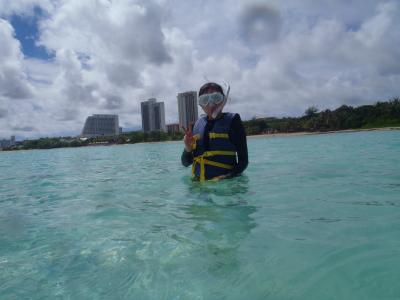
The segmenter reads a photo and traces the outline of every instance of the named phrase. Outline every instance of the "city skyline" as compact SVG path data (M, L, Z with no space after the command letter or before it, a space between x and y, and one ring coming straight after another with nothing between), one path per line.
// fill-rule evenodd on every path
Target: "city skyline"
M320 109L333 109L344 104L355 106L384 101L400 96L400 53L397 49L400 42L400 2L393 0L355 0L351 2L337 1L241 0L233 2L229 0L192 2L188 1L106 1L0 0L0 137L35 138L39 137L75 135L81 131L83 119L92 114L119 114L122 127L136 130L141 127L140 101L149 98L164 99L166 123L177 122L176 94L181 91L197 90L207 81L231 85L231 99L226 106L226 111L239 112L243 120L265 116L300 116L309 106L316 106Z
M177 100L178 111L180 104L183 108L182 112L183 116L179 115L179 119L166 124L165 119L165 113L164 102L158 102L156 98L152 98L141 102L142 116L142 131L156 131L160 129L156 126L150 126L149 130L144 130L143 111L143 104L151 104L161 105L162 109L160 113L164 115L160 120L163 128L162 131L167 132L167 125L179 125L179 131L182 126L178 120L186 117L186 109L189 110L191 115L186 120L185 127L187 127L187 122L191 121L195 122L198 118L197 101L197 92L193 91L188 91L184 92L181 92L177 94ZM117 135L123 132L123 127L119 127L119 115L111 114L93 114L87 117L80 134L75 135L77 136L86 137L93 137L105 135ZM110 129L110 122L115 123L115 125L112 125L113 129ZM186 100L190 100L190 104L183 104ZM0 140L7 141L7 139L0 137ZM15 140L15 136L11 136L11 139ZM195 107L186 108L187 105ZM105 127L106 131L103 131Z

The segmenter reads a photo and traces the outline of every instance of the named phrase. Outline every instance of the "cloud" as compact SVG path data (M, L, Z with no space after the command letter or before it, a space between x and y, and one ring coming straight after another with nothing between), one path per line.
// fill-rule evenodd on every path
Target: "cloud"
M34 78L40 78L43 90L47 80L48 85L45 93L48 98L44 105L52 114L53 121L78 122L74 127L76 131L80 131L81 121L88 115L95 113L106 113L111 111L122 113L130 109L129 105L125 107L125 100L140 92L143 88L143 70L149 65L159 67L172 62L171 57L165 47L164 35L161 29L161 9L156 4L127 1L114 2L102 1L97 3L87 2L69 1L56 6L50 18L42 20L40 24L41 35L38 44L44 47L55 55L53 71L58 70L49 81L38 69L39 66L31 66L31 72ZM88 15L88 11L95 12Z
M5 1L0 1L0 14L4 17L10 16L14 14L21 15L30 16L35 13L35 8L41 7L40 8L46 11L51 11L53 7L52 0L17 0L9 1L3 0Z
M3 108L0 108L0 118L5 118L7 115L7 110Z
M9 98L15 100L29 98L32 94L31 88L26 80L26 77L23 69L22 60L22 55L20 51L20 44L13 36L14 32L12 27L6 20L0 19L0 39L2 42L0 45L0 97Z
M400 27L395 16L400 8L398 4L392 2L375 7L374 13L371 17L364 19L357 30L349 30L347 24L333 18L320 18L287 32L276 43L263 47L264 55L260 56L259 61L255 68L245 72L244 79L240 84L239 98L244 99L260 109L246 114L291 115L299 115L308 105L317 105L321 108L334 108L344 103L357 105L374 102L380 99L387 99L399 94L400 90L398 86L400 78L399 52L393 43L400 38ZM257 91L247 92L242 92L247 87L252 87ZM232 106L238 109L245 108L239 104Z
M23 131L26 137L37 135L59 135L65 132L79 134L87 116L96 113L117 113L122 126L141 127L140 102L152 97L165 102L166 120L173 123L177 120L177 92L197 90L206 79L219 82L226 81L231 84L231 100L225 108L240 113L244 119L257 115L280 116L293 116L302 114L309 105L317 105L320 109L334 108L342 104L358 105L391 98L400 94L400 20L400 4L396 1L354 0L350 11L347 1L291 1L287 0L251 1L212 1L190 2L181 0L163 1L120 0L116 1L88 1L0 0L0 17L7 18L14 14L30 17L35 14L35 7L40 7L43 13L38 20L39 32L36 42L55 57L48 60L33 59L21 53L21 42L15 38L13 28L5 18L0 21L0 134L10 135L19 128L35 127L34 131Z
M105 99L104 97L104 101L103 105L105 109L109 110L113 110L121 108L123 106L123 102L124 102L123 98L117 95L115 95L109 94L111 95L106 95Z
M13 130L23 132L32 132L36 130L35 127L31 126L19 127L21 126L16 126L12 128Z
M161 29L160 8L152 4L134 4L130 5L131 1L108 2L104 1L99 5L89 2L68 1L64 3L57 9L52 18L41 23L42 34L39 43L52 51L66 50L84 54L87 59L86 63L91 72L104 72L112 84L122 85L140 86L139 71L145 64L159 65L170 62L170 57L165 48L163 35ZM88 11L96 11L92 14L87 14Z

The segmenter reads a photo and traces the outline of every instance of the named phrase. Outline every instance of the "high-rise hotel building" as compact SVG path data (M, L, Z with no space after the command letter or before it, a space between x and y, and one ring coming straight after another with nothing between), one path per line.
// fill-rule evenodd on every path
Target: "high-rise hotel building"
M197 121L198 117L197 94L197 92L193 91L187 91L189 92L178 93L177 99L178 99L179 124L179 125L182 129L182 127L189 128L189 125L193 124Z
M141 104L142 128L144 132L158 131L162 131L166 132L167 128L165 122L165 111L164 102L157 102L155 98L152 98L146 101L140 103Z
M110 136L119 135L120 131L118 115L97 114L89 116L86 120L81 136L86 137L106 136Z

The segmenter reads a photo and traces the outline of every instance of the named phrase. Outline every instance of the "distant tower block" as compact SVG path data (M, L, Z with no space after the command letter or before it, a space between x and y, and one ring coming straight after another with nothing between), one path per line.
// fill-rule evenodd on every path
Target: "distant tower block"
M197 121L198 117L197 94L197 92L193 91L187 91L189 92L178 93L177 99L178 99L179 124L179 125L182 129L182 127L188 128L190 124L194 124Z
M152 98L146 101L140 103L141 104L142 128L144 132L159 131L167 132L167 128L165 122L165 111L164 102L157 102L155 98Z
M96 115L89 116L86 120L81 136L85 137L110 136L115 136L120 134L119 126L119 120L118 115L98 114L94 114Z

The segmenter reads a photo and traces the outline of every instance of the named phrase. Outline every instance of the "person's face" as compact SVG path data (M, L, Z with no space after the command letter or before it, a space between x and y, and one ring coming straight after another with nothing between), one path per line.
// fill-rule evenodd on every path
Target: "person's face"
M207 114L208 118L212 118L212 115L217 106L211 105L207 105L204 107L202 107L203 111Z
M212 116L212 115L216 109L218 109L220 105L222 105L223 104L213 105L208 104L205 106L201 106L203 110L211 120ZM218 90L211 88L204 93L205 94L211 94L215 92L219 92Z

